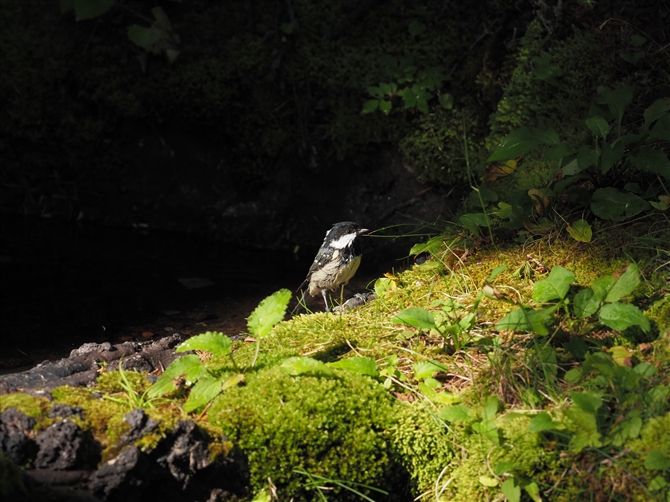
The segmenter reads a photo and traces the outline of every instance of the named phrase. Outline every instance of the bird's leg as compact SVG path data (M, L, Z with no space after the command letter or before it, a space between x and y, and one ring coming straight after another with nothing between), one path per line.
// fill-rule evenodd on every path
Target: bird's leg
M328 303L327 293L325 289L322 289L321 291L324 301L326 309L326 312L330 312L330 307Z

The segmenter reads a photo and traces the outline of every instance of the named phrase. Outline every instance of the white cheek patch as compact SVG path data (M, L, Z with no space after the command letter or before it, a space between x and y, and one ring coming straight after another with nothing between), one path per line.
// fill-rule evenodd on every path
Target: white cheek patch
M349 233L351 234L346 234L331 243L331 246L336 249L343 249L351 245L358 235L357 233Z

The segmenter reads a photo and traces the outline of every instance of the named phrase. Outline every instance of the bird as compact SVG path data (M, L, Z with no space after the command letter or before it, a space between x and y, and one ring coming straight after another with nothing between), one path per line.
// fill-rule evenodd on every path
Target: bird
M358 237L369 232L368 228L362 230L356 222L337 222L326 234L323 242L310 268L306 278L298 289L302 289L307 284L309 294L314 297L321 293L325 303L326 311L330 312L327 293L335 291L339 288L345 286L358 270L362 256L358 243Z

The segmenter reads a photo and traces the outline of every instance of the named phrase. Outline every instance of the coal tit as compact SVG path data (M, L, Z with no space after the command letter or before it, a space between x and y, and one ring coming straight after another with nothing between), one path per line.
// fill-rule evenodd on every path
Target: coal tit
M336 224L327 232L323 242L310 268L307 276L300 288L301 289L308 283L308 292L313 297L317 296L320 291L325 303L326 311L330 311L327 295L327 291L333 292L342 286L346 285L355 274L361 262L361 253L356 239L361 235L367 233L368 229L362 229L355 222L341 222Z

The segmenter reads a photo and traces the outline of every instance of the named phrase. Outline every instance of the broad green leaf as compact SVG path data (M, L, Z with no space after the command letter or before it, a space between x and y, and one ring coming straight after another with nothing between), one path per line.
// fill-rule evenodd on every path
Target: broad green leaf
M517 484L515 478L508 478L502 483L501 488L502 492L509 502L519 502L521 495L521 488Z
M442 371L446 371L448 369L440 363L433 361L420 361L414 364L413 367L414 375L417 380L422 380L426 378L432 377L436 372Z
M557 67L550 65L551 56L545 52L542 56L535 56L533 59L536 65L531 71L535 76L553 86L561 88L561 86L557 79L564 74L564 71Z
M488 227L488 222L486 216L482 213L471 213L460 216L459 220L462 225L473 233L475 234L479 234L479 227Z
M411 88L406 88L401 90L398 94L402 99L405 105L405 109L411 108L415 108L417 104L417 99L416 95L412 92Z
M113 7L115 3L115 0L61 0L60 5L61 14L73 9L74 9L76 21L80 21L95 18L102 15Z
M229 388L237 386L245 381L245 375L242 373L235 373L223 380L222 385L223 392Z
M633 368L633 371L643 377L650 377L657 373L656 367L650 364L645 362L641 362Z
M499 482L497 478L485 476L479 476L479 481L483 486L490 487L494 487L498 486Z
M535 310L524 308L510 312L499 321L496 325L496 330L532 331L538 335L545 336L549 334L547 326L552 316L559 306L555 305L544 309Z
M644 112L645 129L649 130L650 126L657 120L662 116L670 112L670 97L666 97L657 100L648 107Z
M482 418L485 420L493 420L498 411L499 406L499 402L497 396L489 396L486 401L484 407L482 411Z
M274 326L283 320L287 307L292 295L291 291L287 289L281 289L263 300L260 303L252 313L248 319L248 328L251 334L258 338L263 338L269 335Z
M448 93L443 93L445 94L440 94L439 99L440 104L443 108L447 110L451 110L453 107L454 99L453 95L452 95Z
M670 458L665 452L660 449L656 449L649 452L645 458L644 467L648 470L664 470L670 468Z
M571 147L566 143L559 143L548 150L543 159L551 161L555 160L559 160L574 154L577 150Z
M569 392L570 397L573 401L576 406L589 413L595 414L602 405L603 401L599 398L586 393L580 392Z
M597 422L595 414L574 406L564 412L572 423L570 428L575 432L569 443L570 448L574 453L578 453L587 447L597 447L602 446L601 435L598 431Z
M508 268L507 265L501 265L492 270L492 271L488 279L488 282L493 282L497 276Z
M190 338L181 344L176 348L176 352L182 352L192 350L200 350L209 352L212 354L222 356L229 355L233 344L232 340L220 332L209 332Z
M188 399L184 404L184 411L190 412L204 408L209 403L222 391L222 381L219 379L211 375L203 375L191 389Z
M555 266L552 269L548 278L535 283L534 288L533 300L538 303L545 303L552 300L565 298L571 284L575 279L574 274L563 267Z
M254 495L254 497L251 502L272 502L273 498L267 489L263 489Z
M369 100L364 103L363 108L361 113L364 114L370 113L378 109L379 107L379 102L378 98L373 100Z
M658 120L652 129L649 133L649 139L659 139L665 141L670 141L670 114L663 114Z
M669 180L670 180L670 161L666 153L659 149L647 148L641 148L637 155L629 155L632 164L642 171L658 174Z
M595 280L592 284L591 288L594 292L595 297L600 301L604 301L612 287L616 284L617 280L616 278L610 275L607 275Z
M614 147L607 143L603 143L601 153L601 169L604 175L623 157L625 147L623 143L619 142Z
M577 318L582 319L592 315L600 309L601 302L591 288L580 290L575 297L573 303L573 311Z
M638 416L631 416L620 422L616 423L608 435L611 439L612 445L619 447L623 445L627 441L638 437L642 426L642 419Z
M500 435L497 429L493 420L483 420L480 422L476 422L472 424L472 429L476 432L489 439L495 444L500 444Z
M612 186L598 189L594 193L590 207L594 214L600 218L616 221L622 221L633 217L649 208L649 204L645 200L634 194L621 192Z
M566 382L574 384L579 382L581 379L583 375L583 371L579 368L574 368L568 371L567 371L564 377L564 379Z
M568 233L576 240L582 242L590 242L592 238L592 229L590 225L585 220L581 219L575 221L570 225L567 228Z
M170 393L176 389L175 380L185 374L187 382L195 382L202 376L209 373L196 354L189 354L174 360L168 367L156 382L149 390L147 395L150 397L155 397Z
M427 379L426 382L419 382L418 387L419 391L430 401L435 404L451 404L460 400L450 392L438 392L434 389L438 388L433 386L429 384L431 379ZM438 387L440 387L439 382L434 381L438 383Z
M515 464L512 462L499 461L496 465L494 469L494 473L498 476L502 476L506 473L511 473L515 468Z
M438 412L438 417L442 420L448 422L470 421L473 418L472 411L469 407L460 404L456 404L444 408Z
M616 282L612 286L609 290L607 295L605 301L609 303L616 302L622 298L631 294L636 289L640 282L639 277L639 267L634 263L630 263L626 270Z
M366 89L369 94L377 99L376 101L383 98L384 94L379 86L370 86Z
M575 158L562 167L561 171L564 177L568 177L573 176L579 173L585 169L581 166L576 158Z
M523 127L511 133L504 138L486 161L489 162L512 159L524 155L540 144L556 145L559 141L559 138L555 131L548 131L536 130L527 127Z
M631 86L625 86L614 90L610 90L605 87L598 87L598 93L599 95L596 99L596 103L601 104L606 104L616 119L618 124L620 125L626 107L632 100L633 93Z
M606 138L611 129L607 121L603 118L599 116L595 116L585 120L586 125L593 134L597 137Z
M524 485L524 489L533 501L534 502L541 502L543 501L539 487L536 482L533 481Z
M649 487L650 491L657 491L661 490L667 486L668 486L668 481L662 476L664 475L658 475L649 483Z
M378 377L379 373L377 364L374 359L366 357L353 357L349 358L346 358L336 362L329 363L328 366L344 370L373 377Z
M127 32L128 38L134 43L148 52L155 54L159 54L164 50L158 42L166 38L166 33L155 25L152 24L150 27L146 27L138 25L132 25L128 27Z
M528 427L528 432L534 432L532 433L542 432L548 430L553 430L558 428L562 426L561 422L554 421L551 417L548 412L541 412L534 416L531 420Z
M602 307L599 313L599 319L601 323L615 330L622 331L631 326L640 326L645 333L650 332L650 324L648 319L644 316L642 311L637 306L615 302Z
M592 148L588 145L584 145L580 147L577 153L577 160L579 167L579 171L581 171L596 165L600 156L600 150Z
M436 328L434 317L431 312L421 308L408 308L401 312L393 318L393 322L423 329L431 329Z
M329 366L322 362L312 358L301 356L296 357L291 357L283 360L280 367L286 373L292 376L297 376L306 374L313 376L324 376L328 377L335 376L334 372Z
M380 100L379 103L379 108L385 115L389 114L392 108L392 102L387 100Z

